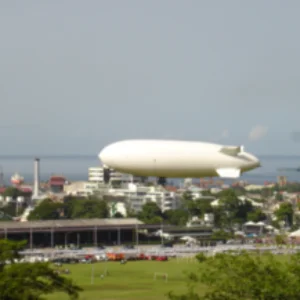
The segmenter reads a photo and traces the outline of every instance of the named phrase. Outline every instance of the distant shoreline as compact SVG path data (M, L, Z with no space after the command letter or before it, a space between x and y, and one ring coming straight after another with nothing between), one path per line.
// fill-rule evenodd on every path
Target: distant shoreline
M41 159L71 159L78 158L82 159L87 158L85 159L97 158L98 160L98 153L94 154L39 154L0 154L0 160L3 159L33 159L37 157ZM277 154L255 154L260 158L275 158L273 159L279 158L294 159L298 159L300 160L300 155ZM300 165L300 161L299 162Z
M89 159L94 158L98 158L98 156L97 154L85 155L69 154L71 155L14 155L8 154L10 155L0 154L0 160L3 159L14 159L18 160L22 159L32 159L32 160L37 157L37 158L44 159L73 159L77 158L84 159L84 158Z
M86 181L88 178L88 169L91 167L101 166L101 162L98 157L98 154L64 154L40 155L26 154L22 155L12 154L0 154L0 172L4 172L4 180L6 184L10 184L11 176L18 172L21 176L23 176L26 182L33 182L34 157L39 157L41 161L40 168L41 180L46 181L53 175L60 175L64 176L70 181ZM270 155L258 156L262 162L262 167L243 174L239 179L234 181L246 181L251 184L256 184L261 185L267 182L277 182L278 176L286 176L289 182L300 182L300 172L293 172L288 170L294 170L300 167L300 155L296 156L286 155ZM170 178L169 182L174 182L182 181L182 179L174 179ZM224 184L230 184L233 180L228 180L224 179Z
M277 180L277 176L274 174L244 174L238 179L233 180L227 179L222 179L214 177L215 180L222 180L226 184L230 184L237 181L246 181L250 184L258 185L262 185L266 182L275 183ZM64 176L67 180L72 182L77 181L88 181L88 174L84 172L56 172L58 173L52 172L41 172L40 180L44 182L48 181L51 176L56 175ZM25 177L26 184L33 184L33 173L25 172L20 174ZM178 186L180 182L182 183L184 179L178 178L168 178L169 183L174 182L172 183ZM6 184L10 185L10 176L4 176L4 180ZM298 178L294 180L300 182L300 174ZM194 182L197 182L197 178L194 178ZM290 181L294 181L293 179Z

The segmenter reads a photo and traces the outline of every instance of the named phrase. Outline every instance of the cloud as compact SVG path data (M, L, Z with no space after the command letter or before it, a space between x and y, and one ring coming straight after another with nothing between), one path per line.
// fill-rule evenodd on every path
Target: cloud
M229 137L229 133L228 129L224 129L222 133L221 137L224 139Z
M256 141L261 139L267 135L268 131L268 127L260 125L256 125L258 126L253 127L249 133L249 135L248 137L250 141Z

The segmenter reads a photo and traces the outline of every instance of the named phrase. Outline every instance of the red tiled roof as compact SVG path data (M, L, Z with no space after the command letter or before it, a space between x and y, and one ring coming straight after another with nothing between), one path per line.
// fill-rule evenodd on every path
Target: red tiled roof
M177 190L177 188L173 186L165 186L165 189L170 192L176 192Z
M52 186L60 186L65 184L65 180L52 180L48 183Z
M50 177L50 181L53 180L60 180L64 181L67 179L65 177L61 176L52 176Z
M23 192L27 193L31 193L32 192L32 188L28 187L18 187L16 188ZM4 193L6 189L6 187L2 187L1 189L0 187L0 194Z
M28 187L20 187L19 190L21 190L23 192L27 193L31 193L32 192L32 188Z
M51 176L49 180L49 184L52 185L64 185L66 181L66 178L64 176L54 175L55 176Z

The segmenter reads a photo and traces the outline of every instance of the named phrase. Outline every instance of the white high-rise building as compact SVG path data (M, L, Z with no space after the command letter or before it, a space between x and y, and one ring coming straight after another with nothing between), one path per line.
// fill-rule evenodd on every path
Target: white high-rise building
M131 182L140 182L141 178L127 174L121 173L116 171L112 169L110 169L110 182L120 182L124 183ZM104 181L104 168L102 167L90 167L88 173L88 181L91 182L103 183Z

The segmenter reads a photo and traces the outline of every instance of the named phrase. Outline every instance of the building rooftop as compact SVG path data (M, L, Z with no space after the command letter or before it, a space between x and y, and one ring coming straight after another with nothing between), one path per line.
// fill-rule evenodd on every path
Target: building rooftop
M0 230L9 229L26 229L33 228L31 229L54 228L61 228L61 229L69 227L109 227L128 226L143 225L144 223L135 218L113 218L109 219L87 219L65 220L57 220L39 221L17 222L8 221L0 222Z
M170 192L177 192L178 188L174 186L165 186L165 190L169 191Z
M31 187L26 185L27 186L21 185L23 186L13 187L16 188L21 191L25 193L32 193L32 189ZM0 187L0 194L4 193L5 192L7 188L11 188L14 186L10 186L6 187Z

